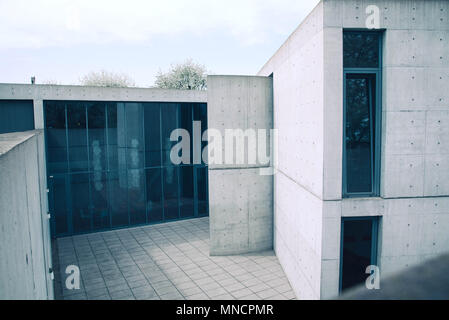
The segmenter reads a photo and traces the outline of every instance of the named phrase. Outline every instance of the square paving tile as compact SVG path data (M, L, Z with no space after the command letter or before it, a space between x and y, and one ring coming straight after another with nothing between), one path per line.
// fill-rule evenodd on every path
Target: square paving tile
M209 218L200 218L156 225L152 225L63 238L55 240L55 261L59 269L55 270L58 296L63 299L79 299L102 300L108 299L127 300L192 299L190 300L229 299L294 299L295 295L273 251L235 256L209 256ZM79 266L81 275L80 290L61 289L65 284L65 268L71 264Z

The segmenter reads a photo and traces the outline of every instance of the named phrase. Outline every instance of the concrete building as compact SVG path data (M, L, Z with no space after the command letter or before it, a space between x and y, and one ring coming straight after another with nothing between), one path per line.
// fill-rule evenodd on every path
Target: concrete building
M0 132L44 130L46 155L33 179L49 190L48 202L45 196L33 205L36 221L50 212L53 237L210 215L210 255L240 254L273 249L298 299L324 299L338 296L341 291L365 281L367 266L377 266L382 276L396 272L407 272L407 268L449 251L449 41L449 1L426 0L322 0L255 76L208 76L208 91L174 91L170 90L0 84ZM243 130L243 140L253 130L277 130L277 139L264 143L272 157L270 163L243 161L200 162L187 166L173 166L167 159L173 144L169 139L172 129L183 128L194 135L194 120L202 120L202 134L206 128L216 130L214 139L231 128ZM12 223L3 213L23 210L2 198L2 227ZM35 258L42 274L52 268L50 258ZM229 158L235 161L239 150L249 160L250 142L244 147L233 149ZM7 274L14 266L1 265L0 282L8 284ZM1 180L2 194L16 185L15 179ZM230 151L223 144L214 149L223 160ZM48 220L42 220L43 240L49 236ZM13 161L2 167L1 175L11 174ZM46 295L24 289L27 297L41 298ZM16 293L4 291L1 298L18 297ZM2 247L1 256L10 257L13 253ZM191 143L191 152L206 145ZM38 132L30 135L38 141L42 135ZM38 281L42 289L48 274ZM13 155L0 154L0 162ZM53 298L47 284L46 297ZM40 245L47 252L46 240ZM28 223L28 233L34 228Z
M274 98L273 109L274 127L279 129L278 171L274 178L274 245L276 253L299 298L321 299L336 296L344 280L346 254L344 244L349 246L359 234L346 234L342 226L357 217L360 222L350 228L369 228L361 220L372 216L371 224L377 224L377 236L371 235L372 252L366 261L379 266L383 275L400 270L449 250L449 158L448 149L449 111L448 107L449 1L339 1L325 0L318 5L259 72L260 77L272 75ZM348 160L347 134L351 128L351 114L345 113L351 106L354 81L349 77L359 73L376 77L375 123L371 129L377 147L372 174L375 181L367 194L356 195L344 187L351 173L349 166L356 166ZM372 4L379 8L379 53L370 52L369 37L363 45L362 38L344 31L366 31L367 9ZM361 181L363 172L351 172ZM365 53L366 62L350 60L362 59ZM354 191L361 186L353 186Z

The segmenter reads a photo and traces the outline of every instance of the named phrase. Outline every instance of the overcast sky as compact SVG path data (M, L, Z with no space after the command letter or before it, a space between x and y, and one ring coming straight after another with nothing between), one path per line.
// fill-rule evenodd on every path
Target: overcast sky
M315 0L143 0L0 0L0 82L15 83L29 83L32 75L36 76L37 82L55 81L61 84L78 84L80 77L90 71L105 70L125 73L135 80L138 86L152 86L158 70L166 71L172 63L182 62L188 58L205 65L212 74L255 74L300 23L319 1Z

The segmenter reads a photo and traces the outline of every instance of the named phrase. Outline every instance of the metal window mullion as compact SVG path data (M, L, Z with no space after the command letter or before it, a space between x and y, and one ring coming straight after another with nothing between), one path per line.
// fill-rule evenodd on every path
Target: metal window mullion
M375 153L374 138L375 130L374 125L375 125L373 117L375 110L375 103L373 106L373 99L377 100L375 96L376 95L375 93L373 98L372 87L372 82L369 77L367 77L368 83L369 110L370 124L370 147L371 169L370 171L371 175L371 193L374 193L375 184L374 180L375 164ZM375 78L376 80L377 76L375 73ZM376 82L374 85L376 86ZM375 87L375 91L376 93L376 89Z
M347 150L346 137L346 120L347 100L346 95L347 87L346 89L347 83L347 75L346 71L344 71L343 78L343 130L343 149L342 156L343 162L342 171L343 197L347 196L348 192L347 191L347 165L346 154Z
M159 122L160 142L160 165L161 185L161 197L162 203L161 201L162 207L162 221L165 221L165 203L164 184L164 172L163 167L164 169L163 162L164 154L163 156L164 149L163 151L162 132L162 106L159 102L158 106L159 108Z
M194 211L194 217L198 217L199 215L198 195L197 180L197 170L198 166L193 163L192 162L193 178L193 191ZM194 124L195 118L194 110L195 108L195 104L190 104L191 108L192 132L193 133ZM191 142L191 159L194 151L194 145L193 138L195 137L192 137ZM201 140L199 144L202 144ZM200 132L201 134L201 129Z
M371 221L372 223L372 234L371 238L372 242L371 245L371 261L370 261L372 265L377 265L377 251L378 231L378 217L372 217Z
M91 177L91 173L90 175L91 170L90 155L89 134L89 129L88 114L87 105L88 104L84 105L85 110L86 124L86 129L85 127L86 133L87 154L88 162L87 170L88 182L88 189L89 197L88 195L89 200L88 211L90 215L90 220L91 232L94 228L93 227L93 206L92 202L93 202L92 198Z
M340 244L340 250L339 277L339 292L340 294L342 290L343 266L343 259L344 241L344 224L345 220L343 217L341 220L341 225Z
M132 225L131 224L131 221L129 205L129 189L128 182L129 182L128 173L128 131L127 121L126 104L122 101L123 105L124 131L125 138L124 142L125 156L125 166L126 182L125 180L126 186L126 194L127 208L128 222L128 226ZM118 135L118 131L117 129L117 133ZM117 139L117 143L118 145L118 141Z
M112 228L112 216L111 211L112 213L111 206L111 197L110 192L111 190L109 182L110 174L110 163L109 156L110 158L109 141L109 125L108 120L109 122L108 111L108 103L105 103L105 124L106 152L106 161L107 165L106 176L106 186L107 206L109 221L109 228ZM117 105L116 103L116 107L117 109Z
M142 131L141 131L143 139L143 170L142 168L144 179L144 191L145 211L145 223L148 223L149 220L147 207L148 207L147 193L147 189L146 168L146 145L145 124L145 111L146 105L143 103L141 103L142 121Z
M178 200L178 219L180 219L181 215L181 208L182 206L181 195L180 176L182 172L181 167L178 165L175 166L177 173L177 180ZM181 107L182 107L180 103L177 103L176 114L176 118L177 128L180 128L181 124L181 118L180 120L181 114Z
M66 140L67 163L67 168L68 172L65 175L64 181L65 185L66 193L66 207L68 215L67 220L67 230L69 235L73 235L73 216L71 194L71 173L70 158L69 143L68 134L69 136L68 127L68 116L67 103L64 104L65 110L65 118Z
M376 133L375 131L376 136L376 140L375 150L376 154L375 161L375 169L376 185L375 194L380 196L380 188L381 170L380 172L381 163L382 129L382 72L381 67L376 76Z

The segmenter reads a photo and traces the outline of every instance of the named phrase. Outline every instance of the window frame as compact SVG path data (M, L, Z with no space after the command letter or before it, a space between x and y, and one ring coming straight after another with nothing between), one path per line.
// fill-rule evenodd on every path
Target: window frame
M342 198L371 197L376 197L380 196L381 156L381 141L382 119L382 85L383 45L383 31L370 31L354 29L343 29L343 33L355 33L378 34L379 48L379 64L377 68L363 68L343 67L343 125L342 166ZM374 137L374 146L371 142L372 167L371 192L348 192L347 187L346 136L346 115L347 107L346 90L347 92L346 84L347 76L353 74L366 74L375 76L375 97L374 112L371 113L374 117L371 122L374 120L374 125L370 125L370 133L371 141Z

